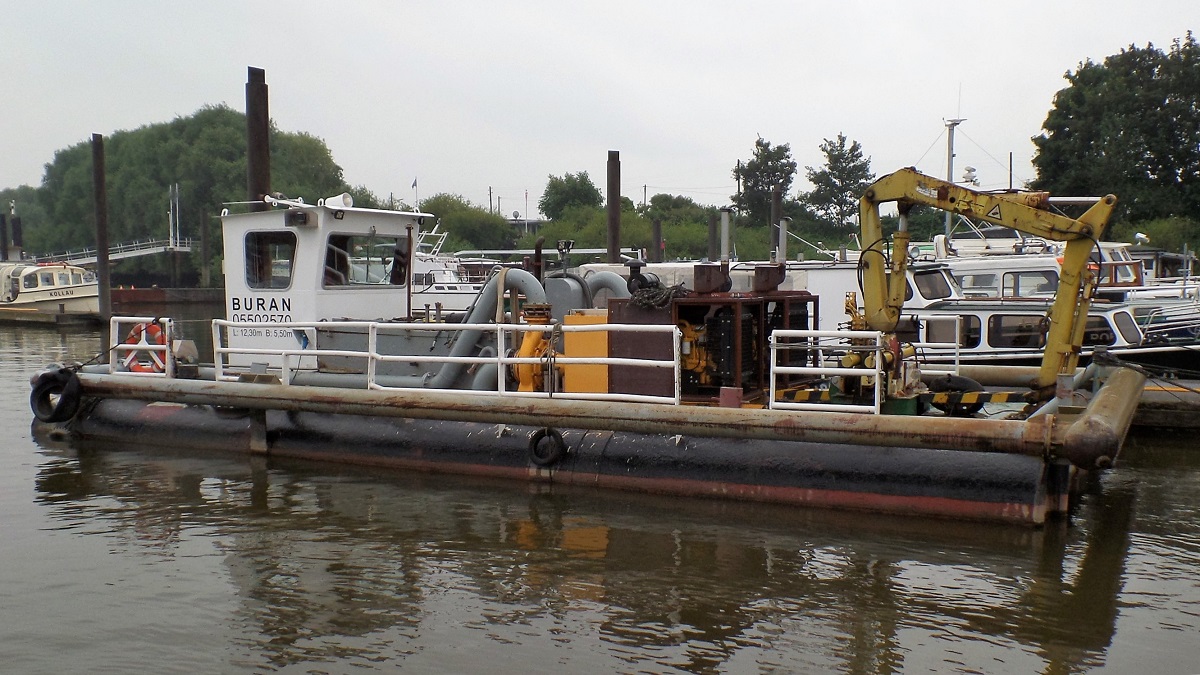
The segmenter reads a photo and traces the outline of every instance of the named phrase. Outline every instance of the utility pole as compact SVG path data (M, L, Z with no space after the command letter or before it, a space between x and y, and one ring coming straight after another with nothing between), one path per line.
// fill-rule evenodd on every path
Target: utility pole
M489 213L495 213L493 206L493 189L490 185L488 189L489 199Z
M947 128L947 182L954 183L953 169L954 149L954 136L955 128L962 122L966 120L962 118L955 118L944 121ZM950 238L952 227L952 215L948 210L945 214L945 224L944 226L946 238Z

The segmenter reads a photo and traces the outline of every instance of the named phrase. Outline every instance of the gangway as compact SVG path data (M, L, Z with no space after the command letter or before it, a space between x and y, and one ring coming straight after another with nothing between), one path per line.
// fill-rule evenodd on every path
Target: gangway
M192 249L192 239L180 237L180 211L179 202L180 196L178 183L169 188L168 235L167 239L147 239L113 245L109 249L109 260L117 260L168 252L190 253ZM35 262L42 263L64 262L82 266L95 265L99 254L96 248L77 249L30 258Z
M109 260L116 260L167 252L176 252L189 253L192 249L192 239L184 238L173 241L166 239L151 239L119 244L109 247ZM65 262L82 266L96 265L97 257L97 251L94 247L30 257L33 261L41 263Z

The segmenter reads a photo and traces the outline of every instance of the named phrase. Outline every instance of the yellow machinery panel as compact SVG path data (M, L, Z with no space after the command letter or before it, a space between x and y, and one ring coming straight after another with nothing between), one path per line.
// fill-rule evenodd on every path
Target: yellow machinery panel
M563 375L563 387L566 392L579 393L608 393L608 365L576 364L562 365ZM609 351L608 332L564 332L564 357L608 357ZM604 324L609 320L607 310L601 309L575 310L563 317L564 326Z

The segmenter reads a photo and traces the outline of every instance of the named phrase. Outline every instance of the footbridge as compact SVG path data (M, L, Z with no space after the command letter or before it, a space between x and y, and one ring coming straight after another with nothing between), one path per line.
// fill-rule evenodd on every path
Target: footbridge
M114 245L109 250L109 260L116 260L168 252L176 252L189 253L192 249L192 238L176 238L174 239L154 239L142 240ZM95 265L97 261L97 251L94 247L74 250L33 257L34 261L41 263L65 262L76 265L85 266Z

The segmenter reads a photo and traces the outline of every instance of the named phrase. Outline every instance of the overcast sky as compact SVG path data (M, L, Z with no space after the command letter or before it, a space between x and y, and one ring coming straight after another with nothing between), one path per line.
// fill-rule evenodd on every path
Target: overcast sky
M736 187L730 172L738 159L749 159L756 137L789 146L800 167L796 188L807 189L803 167L824 164L818 145L840 133L861 143L877 175L910 165L943 177L946 167L945 119L965 118L955 136L955 173L974 165L984 188L1007 188L1011 152L1016 185L1032 178L1033 143L1066 73L1087 58L1097 62L1131 44L1164 47L1200 24L1197 0L992 2L584 1L455 2L446 0L291 2L208 0L193 3L0 0L4 25L0 48L5 97L0 112L0 187L38 185L55 151L91 138L190 115L204 105L224 103L243 111L247 66L265 68L272 118L281 130L310 133L325 140L349 183L412 201L414 179L421 198L449 191L487 208L489 185L505 214L534 212L548 175L586 171L603 191L608 150L620 151L623 194L636 202L660 192L690 196L700 203L724 205Z

